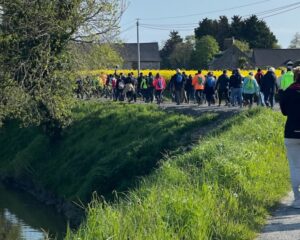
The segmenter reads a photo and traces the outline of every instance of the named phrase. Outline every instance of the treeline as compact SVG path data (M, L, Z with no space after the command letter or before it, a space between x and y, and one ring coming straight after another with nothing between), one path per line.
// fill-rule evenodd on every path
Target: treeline
M215 20L206 18L199 22L199 26L195 29L194 34L183 39L176 30L170 33L170 38L165 43L159 54L161 55L162 61L161 67L166 69L179 67L187 69L196 68L207 68L209 64L216 54L226 49L225 43L225 39L234 37L236 39L235 44L243 51L247 51L254 48L278 48L278 41L275 36L267 25L265 21L259 19L254 15L244 19L239 16L232 16L231 21L225 16L221 16Z

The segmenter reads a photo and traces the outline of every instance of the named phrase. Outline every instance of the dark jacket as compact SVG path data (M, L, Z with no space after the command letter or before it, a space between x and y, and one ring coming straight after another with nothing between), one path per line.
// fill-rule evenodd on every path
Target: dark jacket
M233 75L230 78L230 88L241 88L242 86L242 81L243 79L241 75L237 73Z
M287 116L287 119L285 127L285 138L289 138L300 139L300 83L293 83L289 88L284 91L280 91L280 107L283 114L283 115Z
M217 83L216 84L216 89L219 91L223 91L229 89L230 78L225 74L222 74L218 79Z
M271 93L275 93L276 91L277 88L278 90L277 84L276 82L277 78L274 72L268 71L263 77L261 83L260 88L261 86L261 91L264 92Z
M191 77L187 77L186 80L185 87L184 87L186 91L191 91L189 90L193 89L192 81L192 77L190 76Z
M176 90L178 91L182 89L183 87L184 82L184 78L182 74L178 73L173 76L173 81L175 89Z

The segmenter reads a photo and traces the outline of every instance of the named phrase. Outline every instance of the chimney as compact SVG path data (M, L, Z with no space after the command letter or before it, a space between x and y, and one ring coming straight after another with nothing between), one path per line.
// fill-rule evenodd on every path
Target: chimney
M232 37L230 38L225 38L224 41L224 48L225 50L229 48L234 45L235 39L236 38Z

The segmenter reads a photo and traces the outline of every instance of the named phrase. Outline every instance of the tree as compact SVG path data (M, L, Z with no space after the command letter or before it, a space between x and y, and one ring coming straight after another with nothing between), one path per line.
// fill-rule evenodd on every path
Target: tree
M176 47L176 45L183 42L183 39L182 39L177 31L171 31L170 33L170 37L166 42L164 45L164 46L160 52L161 60L162 58L161 66L162 68L166 68L167 69L172 67L170 61L170 57L171 55L174 51Z
M245 19L243 28L241 33L241 37L240 40L244 40L248 42L250 46L250 48L274 48L274 47L277 43L278 42L275 36L270 30L265 21L261 20L258 19L257 16L253 15L254 16L251 16L247 19Z
M289 48L295 49L296 48L300 48L300 33L297 32L294 36L294 37L291 41Z
M209 67L209 63L213 60L214 56L219 53L219 46L215 38L211 36L207 35L196 41L195 51L193 52L192 57L192 64L194 68L207 68Z
M191 60L191 56L195 46L195 40L194 36L187 36L184 42L176 44L174 51L171 54L169 58L169 59L171 66L172 69L179 68L189 69L192 67L190 66Z
M113 66L121 66L123 62L122 58L119 55L109 44L94 44L76 43L72 43L69 47L71 52L72 58L72 68L77 70L90 70L105 69L110 68Z
M72 89L70 55L68 48L70 41L85 42L102 41L118 29L118 22L122 13L119 9L120 0L65 0L39 1L17 0L1 1L0 42L0 122L8 118L16 118L25 124L41 124L50 135L58 135L63 127L70 122L70 110L73 103Z
M249 43L245 41L243 41L235 40L234 43L234 45L238 48L243 52L246 53L250 51Z
M214 37L217 41L221 49L221 50L225 50L224 41L226 38L233 37L239 40L248 42L251 48L273 48L277 47L277 40L274 34L270 30L266 23L262 20L260 20L254 15L248 18L243 20L242 17L236 15L232 17L230 24L226 16L220 16L219 20L213 20L206 18L199 22L199 27L195 29L195 35L197 40L206 35L210 35Z
M230 37L230 25L227 17L225 16L220 16L219 20L213 20L206 18L199 22L199 27L195 29L195 35L197 39L199 39L204 36L209 35L214 37L217 41L222 50L224 50L224 39L228 37Z

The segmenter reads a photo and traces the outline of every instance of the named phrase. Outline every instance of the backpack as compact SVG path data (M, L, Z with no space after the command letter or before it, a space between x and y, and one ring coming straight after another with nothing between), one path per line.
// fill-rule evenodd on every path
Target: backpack
M250 79L248 79L246 85L245 84L245 89L249 90L253 90L255 88L254 83L254 81Z
M158 89L163 89L163 80L160 78L159 78L157 83Z
M121 80L118 85L118 89L121 90L123 90L125 87L125 85L123 81Z
M203 80L202 76L198 76L198 83L199 85L203 85Z
M146 79L143 79L141 83L141 89L147 89L148 85L147 87L147 83Z
M210 88L214 87L214 82L212 78L207 78L206 85L206 86Z
M153 77L148 77L147 79L148 87L153 87Z
M175 79L176 83L180 84L180 82L181 84L183 80L183 76L180 74L176 74L176 78Z

